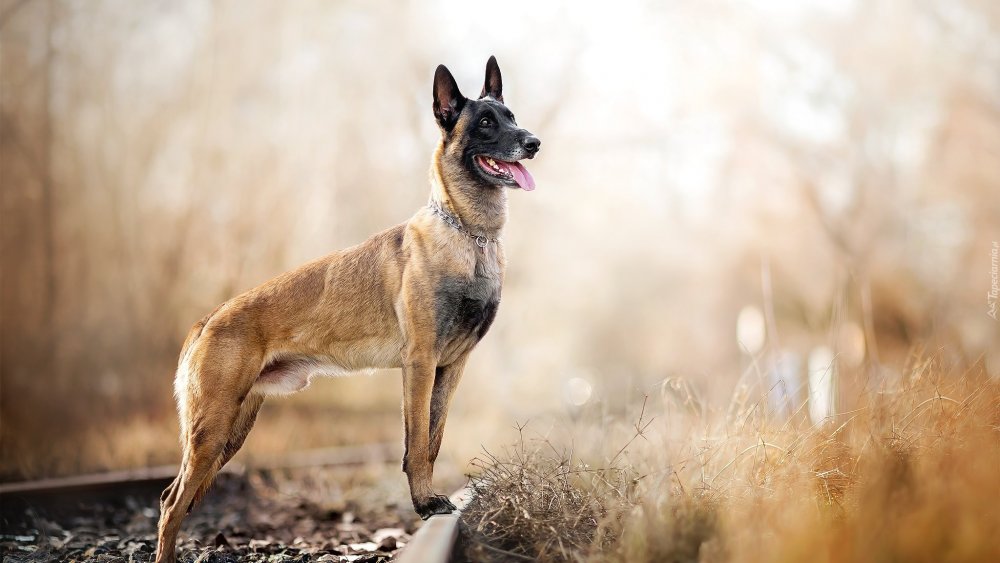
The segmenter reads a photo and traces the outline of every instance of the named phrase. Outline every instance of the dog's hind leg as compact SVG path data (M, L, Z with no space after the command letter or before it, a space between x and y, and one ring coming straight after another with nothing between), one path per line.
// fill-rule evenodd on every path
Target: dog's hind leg
M250 393L242 402L229 439L224 447L220 462L220 469L239 451L253 426L264 399L263 395L256 393Z
M252 428L264 399L263 395L251 393L241 402L238 413L229 437L215 466L199 487L189 507L188 512L198 505L207 493L218 473L239 450L242 446L247 436Z
M184 516L203 495L221 467L221 462L237 450L245 437L260 405L260 397L248 394L261 364L261 353L240 353L239 346L220 347L223 352L212 354L207 353L191 361L196 368L189 371L189 380L183 391L186 395L180 416L186 421L181 472L162 497L156 563L171 562L175 560L176 539Z

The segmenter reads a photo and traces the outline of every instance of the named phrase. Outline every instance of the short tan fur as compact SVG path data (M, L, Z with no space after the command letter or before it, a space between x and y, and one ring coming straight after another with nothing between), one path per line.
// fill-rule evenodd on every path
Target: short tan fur
M516 161L534 156L541 142L517 125L503 103L500 73L494 57L487 63L486 84L478 101L462 97L448 69L439 65L434 80L434 113L443 135L432 158L430 204L404 223L377 234L358 245L319 258L228 301L194 325L182 347L174 385L181 425L182 464L178 475L162 494L156 562L174 561L176 541L183 518L204 495L220 469L242 446L265 396L287 394L303 389L313 375L349 373L374 368L402 368L405 444L403 464L415 510L424 518L455 509L446 497L432 493L432 475L449 406L470 352L489 329L498 308L506 265L500 236L507 218L506 187L534 188L522 179L527 172Z

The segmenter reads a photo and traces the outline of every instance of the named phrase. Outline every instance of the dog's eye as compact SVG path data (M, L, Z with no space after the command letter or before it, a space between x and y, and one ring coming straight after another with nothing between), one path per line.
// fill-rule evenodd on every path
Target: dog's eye
M493 121L488 117L484 117L479 121L479 125L482 127L489 127L493 125Z

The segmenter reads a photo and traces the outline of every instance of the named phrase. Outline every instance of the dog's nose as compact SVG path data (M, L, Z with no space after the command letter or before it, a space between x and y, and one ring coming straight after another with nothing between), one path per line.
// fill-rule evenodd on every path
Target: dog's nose
M521 140L522 146L528 151L533 154L539 150L541 144L539 139L535 136L529 135Z

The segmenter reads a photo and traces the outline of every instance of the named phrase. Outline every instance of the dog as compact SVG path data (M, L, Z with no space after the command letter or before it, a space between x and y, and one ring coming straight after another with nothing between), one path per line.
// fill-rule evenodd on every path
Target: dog
M433 114L442 134L431 161L429 203L404 223L381 232L358 245L319 258L228 301L193 326L182 347L175 382L183 454L179 474L161 495L156 562L175 561L176 539L184 516L202 499L217 474L242 445L266 396L290 394L306 387L314 374L333 375L380 368L402 368L405 445L402 468L407 478L414 510L424 519L456 509L447 497L432 492L432 475L449 406L471 351L488 331L498 310L506 263L501 238L507 216L507 188L535 189L534 179L519 161L533 158L541 146L538 138L517 125L513 114L504 103L501 73L495 57L488 59L484 87L478 100L464 97L448 68L438 65L433 82Z

